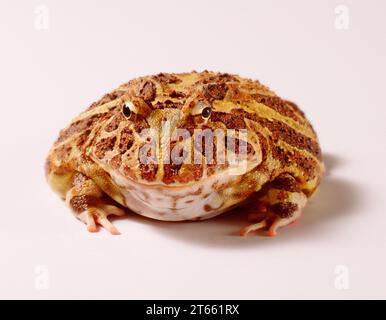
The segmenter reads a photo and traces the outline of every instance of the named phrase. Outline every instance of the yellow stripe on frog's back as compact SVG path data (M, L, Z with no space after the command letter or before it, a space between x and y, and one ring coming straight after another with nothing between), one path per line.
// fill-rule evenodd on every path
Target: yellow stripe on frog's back
M315 135L311 127L305 121L305 124L302 124L289 117L283 115L271 108L261 103L258 103L254 101L248 102L239 103L235 103L230 101L222 101L216 100L213 104L214 110L220 112L231 113L231 110L239 108L249 113L257 114L259 117L264 118L269 120L271 119L283 122L297 131L310 138L315 139Z

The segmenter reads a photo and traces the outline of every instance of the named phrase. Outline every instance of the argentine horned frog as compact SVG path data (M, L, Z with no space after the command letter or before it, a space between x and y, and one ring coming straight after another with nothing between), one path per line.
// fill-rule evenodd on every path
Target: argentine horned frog
M239 231L243 235L255 230L265 230L268 235L275 235L278 228L286 225L299 218L308 199L318 187L324 168L316 134L301 110L293 103L282 99L259 82L234 75L204 71L178 74L161 74L134 79L105 95L77 117L62 131L50 151L46 164L46 175L50 185L66 202L76 217L85 223L89 231L96 231L99 224L113 234L120 233L108 219L109 215L123 216L125 207L141 215L160 220L172 221L208 219L243 203L254 195L257 200L251 218L256 220Z

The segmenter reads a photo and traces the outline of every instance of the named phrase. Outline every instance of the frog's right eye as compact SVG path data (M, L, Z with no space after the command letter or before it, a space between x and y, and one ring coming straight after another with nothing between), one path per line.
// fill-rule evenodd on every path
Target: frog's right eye
M123 114L126 118L130 118L132 113L133 105L131 102L128 102L124 103L124 104L122 108L122 112Z

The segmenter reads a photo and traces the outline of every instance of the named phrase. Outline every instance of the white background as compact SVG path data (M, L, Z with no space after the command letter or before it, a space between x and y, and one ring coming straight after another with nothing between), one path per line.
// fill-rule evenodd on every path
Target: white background
M0 298L225 298L229 299L284 298L386 298L386 203L385 144L386 26L384 1L179 1L2 1L0 5L0 81L1 106L0 147L1 151ZM245 222L242 217L227 215L201 223L163 223L135 216L115 221L123 235L114 237L103 231L90 235L46 184L43 169L45 157L59 130L81 111L108 91L136 76L161 72L181 72L194 69L235 73L260 80L282 96L298 103L310 119L319 135L328 171L317 196L311 200L299 225L282 230L275 239L251 235L245 239L234 235ZM49 30L35 29L35 7L42 4L49 8ZM335 7L345 4L349 10L349 29L335 29Z

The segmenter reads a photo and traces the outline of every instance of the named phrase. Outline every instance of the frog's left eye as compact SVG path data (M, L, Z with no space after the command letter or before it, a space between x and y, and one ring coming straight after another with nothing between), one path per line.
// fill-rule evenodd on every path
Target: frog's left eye
M210 116L212 112L212 108L208 103L200 101L201 102L198 102L192 110L192 115L201 115L204 119L208 119Z
M202 117L206 119L210 117L212 110L212 108L210 107L205 107L202 111Z
M127 118L130 118L132 113L132 103L128 102L127 102L123 105L122 110L123 115Z

